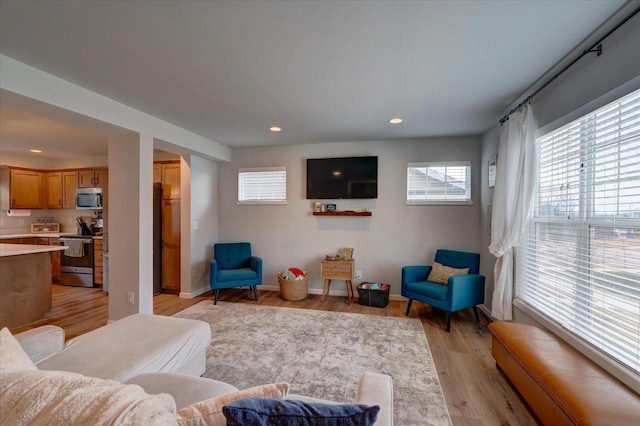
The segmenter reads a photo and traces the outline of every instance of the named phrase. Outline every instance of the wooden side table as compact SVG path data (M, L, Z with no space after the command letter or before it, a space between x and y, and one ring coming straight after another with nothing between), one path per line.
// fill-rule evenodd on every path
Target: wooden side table
M349 305L354 295L352 285L352 278L354 274L354 260L328 260L324 259L321 264L321 276L324 280L323 295L321 301L324 301L330 290L331 280L336 279L345 281L347 292L347 301Z

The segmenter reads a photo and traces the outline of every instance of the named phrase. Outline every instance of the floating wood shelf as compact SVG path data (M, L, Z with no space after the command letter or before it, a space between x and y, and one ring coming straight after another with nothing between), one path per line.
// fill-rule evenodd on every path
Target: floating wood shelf
M316 216L358 216L363 217L368 216L372 216L372 212L368 211L343 211L321 212L315 212L314 210L313 215Z

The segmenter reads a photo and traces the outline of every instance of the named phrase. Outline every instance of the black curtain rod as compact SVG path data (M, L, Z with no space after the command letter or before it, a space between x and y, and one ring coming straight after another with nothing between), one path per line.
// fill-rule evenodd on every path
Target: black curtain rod
M558 72L541 86L528 96L520 103L510 111L499 121L500 125L509 119L509 116L530 102L536 95L587 54L592 53L596 53L599 57L602 53L602 42L614 32L623 25L640 11L640 7L638 7L619 23L604 35L590 47L586 49L576 58Z

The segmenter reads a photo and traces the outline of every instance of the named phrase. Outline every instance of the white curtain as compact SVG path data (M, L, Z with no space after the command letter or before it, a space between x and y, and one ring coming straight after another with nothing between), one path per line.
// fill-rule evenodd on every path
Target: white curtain
M531 104L526 106L512 114L502 126L498 151L496 181L494 189L491 226L492 234L489 250L497 259L494 269L494 280L495 284L492 302L492 316L498 320L512 320L512 304L514 291L513 274L513 250L518 244L526 223L534 193L537 167L537 156L535 142L535 125Z

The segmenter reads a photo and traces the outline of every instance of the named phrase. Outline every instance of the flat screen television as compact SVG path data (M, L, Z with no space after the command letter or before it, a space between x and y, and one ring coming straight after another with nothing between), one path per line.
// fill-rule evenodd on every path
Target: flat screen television
M378 156L373 156L361 157L329 158L307 159L307 199L377 199Z

